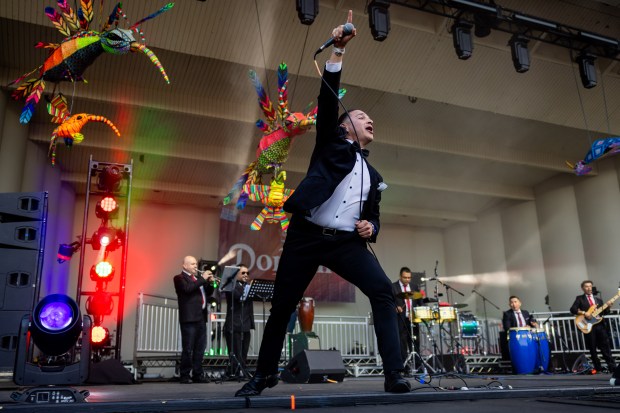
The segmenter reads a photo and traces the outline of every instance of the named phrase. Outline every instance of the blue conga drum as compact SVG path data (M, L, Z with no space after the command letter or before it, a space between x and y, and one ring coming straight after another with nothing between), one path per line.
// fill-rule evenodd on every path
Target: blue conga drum
M537 347L531 331L529 327L520 327L518 328L511 328L508 333L509 349L514 372L517 374L532 374L536 368Z
M548 337L544 329L532 330L532 335L535 342L536 348L536 357L535 368L541 368L543 372L548 370L550 358L550 349Z

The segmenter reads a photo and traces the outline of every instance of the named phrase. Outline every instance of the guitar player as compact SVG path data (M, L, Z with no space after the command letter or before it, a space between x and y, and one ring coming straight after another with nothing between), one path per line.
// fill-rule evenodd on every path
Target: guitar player
M601 364L597 354L597 346L601 352L607 364L609 372L613 372L616 366L610 348L610 341L608 336L606 327L603 321L593 325L590 333L584 335L586 346L589 350L595 371L601 371ZM586 313L594 304L597 308L603 305L603 301L599 298L593 295L593 282L587 279L581 283L581 288L584 294L577 296L573 304L570 309L570 312L575 315L583 315L588 319L592 318ZM609 313L608 309L601 314Z

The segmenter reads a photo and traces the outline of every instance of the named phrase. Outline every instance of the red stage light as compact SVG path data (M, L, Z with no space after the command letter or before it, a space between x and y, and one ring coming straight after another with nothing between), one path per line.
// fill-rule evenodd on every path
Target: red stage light
M102 210L106 212L110 212L116 209L118 205L116 201L113 197L108 196L104 198L103 198L100 203Z
M115 271L113 265L106 261L101 261L95 265L91 266L90 276L91 280L96 281L94 282L104 281L108 282L112 280L114 276Z
M95 212L97 217L105 221L114 218L118 215L118 211L119 207L118 203L114 197L109 195L104 197L101 201L97 202L96 208Z
M107 328L100 326L94 326L91 331L91 343L96 344L101 344L105 343L105 342L109 336L109 331Z

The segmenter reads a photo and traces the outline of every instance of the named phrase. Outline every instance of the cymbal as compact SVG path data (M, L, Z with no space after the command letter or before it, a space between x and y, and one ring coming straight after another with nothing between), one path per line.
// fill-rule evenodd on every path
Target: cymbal
M459 304L454 304L453 307L458 309L467 307L468 305L469 304L461 303Z
M423 297L422 293L418 291L409 291L407 292L402 292L397 294L397 297L403 299L422 299Z

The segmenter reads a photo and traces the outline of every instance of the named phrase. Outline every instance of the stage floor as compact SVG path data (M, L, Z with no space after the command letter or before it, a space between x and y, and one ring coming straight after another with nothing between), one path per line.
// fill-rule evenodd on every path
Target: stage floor
M421 384L414 378L410 378L413 388L412 392L404 394L388 394L383 391L383 377L346 378L342 383L296 384L281 382L274 388L265 390L262 396L250 398L235 398L234 393L244 382L229 381L217 383L193 384L181 384L175 381L147 382L130 385L98 385L76 386L77 390L87 390L91 393L86 403L52 404L15 403L10 396L13 391L25 392L25 388L18 388L11 382L0 382L0 410L12 412L116 412L237 411L262 411L291 408L291 396L294 396L297 409L321 407L320 413L341 412L395 412L404 409L422 409L426 412L451 411L456 407L460 413L505 412L523 413L525 408L531 412L560 413L583 412L584 408L612 409L616 411L620 408L620 386L609 386L610 374L584 375L491 375L432 376L429 383Z

